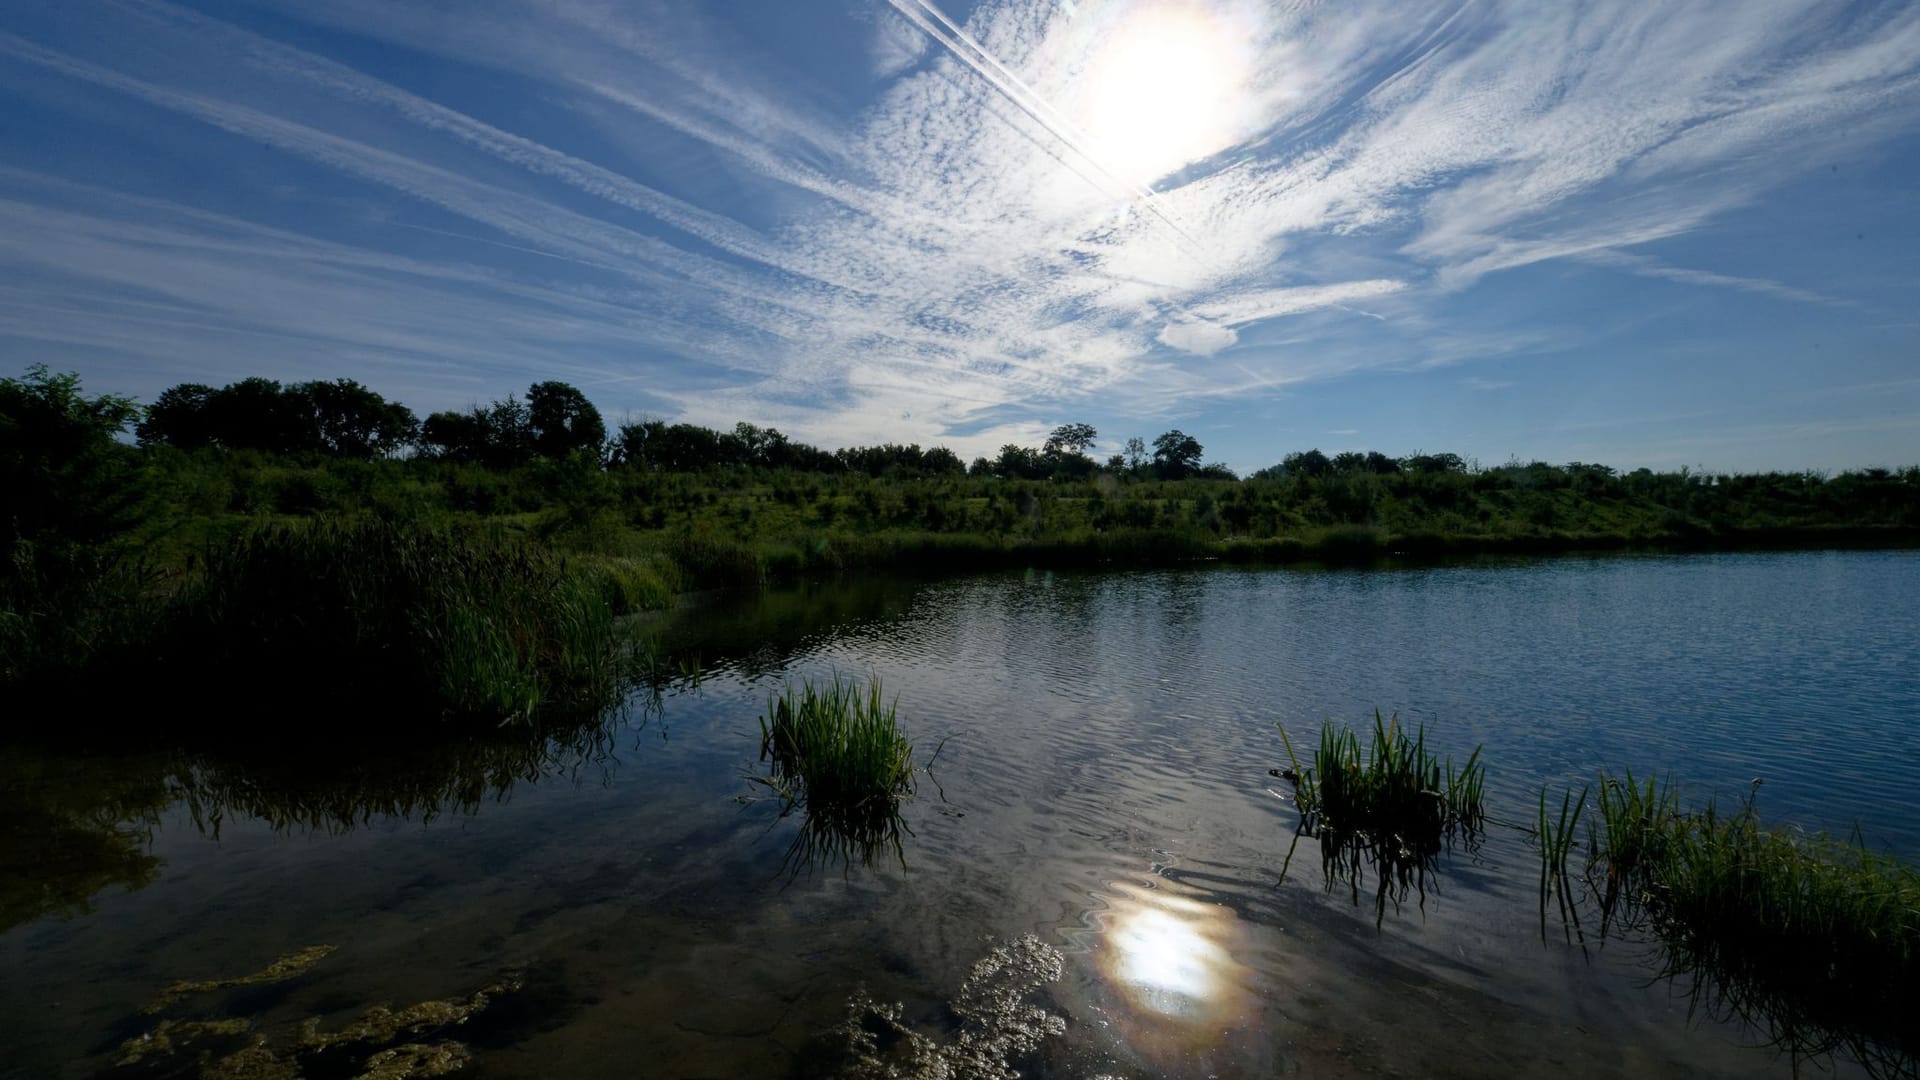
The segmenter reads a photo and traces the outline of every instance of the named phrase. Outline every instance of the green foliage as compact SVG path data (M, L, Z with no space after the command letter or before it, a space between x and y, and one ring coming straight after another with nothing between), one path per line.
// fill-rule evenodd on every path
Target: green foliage
M312 381L287 386L262 378L248 378L218 389L201 384L179 384L162 392L140 421L136 431L142 445L194 450L211 446L283 454L321 454L360 459L388 456L414 443L420 426L410 409L390 401L354 380Z
M1762 826L1752 793L1733 813L1723 813L1711 801L1698 810L1684 809L1676 785L1600 774L1599 820L1590 829L1589 881L1604 913L1603 928L1649 926L1666 948L1665 974L1688 983L1692 1001L1720 1018L1737 1018L1763 1031L1794 1056L1845 1052L1879 1075L1909 1075L1915 1063L1910 1003L1920 983L1920 869L1852 842Z
M0 378L0 688L32 681L62 679L100 650L115 648L138 630L148 577L134 547L134 533L141 520L145 497L134 453L115 439L139 414L131 400L113 395L85 396L76 375L52 373L36 365L22 379Z
M283 701L287 686L301 687L296 706L331 715L336 720L410 713L494 722L525 719L537 710L592 713L614 704L622 691L611 612L604 599L605 575L571 570L560 557L526 544L448 530L371 522L320 521L304 526L266 526L212 547L166 612L164 637L156 645L156 678L173 685L191 683L241 699L270 689Z
M836 677L823 689L809 681L797 690L789 685L782 694L771 697L761 721L761 759L770 764L770 777L754 779L774 789L792 807L804 808L807 817L796 853L805 860L816 856L823 845L836 852L856 852L867 862L882 844L898 848L900 802L914 791L913 746L896 720L896 703L885 702L878 678L871 678L863 691L857 682Z
M598 459L607 438L605 426L598 409L575 387L558 381L543 381L532 385L528 390L527 417L531 445L535 454L548 459L564 458L583 451Z
M1338 881L1349 881L1357 904L1364 863L1372 863L1377 875L1376 916L1383 921L1388 899L1397 903L1413 888L1424 896L1426 871L1443 846L1458 837L1474 844L1484 829L1484 770L1477 747L1459 769L1426 750L1423 728L1410 739L1395 719L1385 721L1376 709L1370 745L1363 754L1359 735L1343 725L1324 724L1311 767L1303 769L1283 725L1279 729L1292 767L1277 773L1294 784L1300 815L1298 835L1318 836L1329 889Z
M1164 479L1180 479L1199 473L1204 447L1193 437L1175 428L1155 438L1153 442L1153 462L1156 472Z
M527 405L511 396L484 406L474 406L466 413L448 411L431 414L422 425L419 442L423 453L438 460L462 464L476 464L492 469L510 469L526 464L534 455L532 426Z
M44 365L35 365L21 378L0 378L0 500L0 549L10 549L18 541L94 545L114 541L133 526L139 500L133 458L115 440L140 413L131 400L113 395L85 396L77 374L52 374Z

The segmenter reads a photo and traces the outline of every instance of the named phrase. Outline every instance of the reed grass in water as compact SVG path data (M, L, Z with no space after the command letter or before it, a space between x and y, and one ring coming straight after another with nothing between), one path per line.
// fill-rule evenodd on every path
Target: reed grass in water
M1272 772L1293 783L1301 816L1297 835L1317 835L1329 889L1340 880L1350 884L1357 904L1364 866L1372 864L1377 875L1376 922L1383 920L1388 899L1398 902L1416 888L1424 901L1426 873L1444 844L1458 837L1473 843L1484 829L1484 770L1477 747L1460 768L1428 751L1422 728L1411 738L1395 719L1385 720L1376 709L1371 741L1363 752L1359 734L1343 726L1324 724L1311 768L1303 768L1283 725L1279 728L1292 768Z
M1405 846L1426 848L1459 833L1478 834L1484 826L1484 770L1477 747L1460 769L1427 750L1422 727L1411 739L1396 718L1386 721L1376 709L1370 747L1363 753L1359 735L1347 727L1324 724L1312 767L1303 770L1283 726L1280 730L1293 767L1280 775L1294 782L1301 814L1319 829L1398 838Z
M913 791L913 747L896 720L897 702L886 703L879 679L870 679L863 690L857 681L836 677L824 688L807 681L799 690L789 685L782 694L770 698L767 713L761 718L762 759L771 762L776 778L801 784L809 806L833 805L850 806L895 801Z
M1666 947L1665 975L1689 982L1694 1002L1717 1016L1741 1018L1797 1057L1843 1051L1880 1075L1911 1075L1917 1064L1912 1002L1920 997L1920 869L1852 841L1762 826L1754 803L1759 784L1733 813L1723 812L1711 801L1699 810L1684 810L1675 785L1602 774L1590 874L1609 924L1649 926Z
M618 701L623 689L612 614L596 575L540 548L474 533L373 521L264 527L212 548L171 605L159 656L161 676L192 681L240 700L253 695L266 710L324 710L341 726L370 714L508 721L523 720L537 711L596 712Z
M804 806L807 814L800 845L809 853L859 854L865 862L882 846L898 849L900 801L914 791L913 745L896 721L896 702L886 702L878 678L870 679L863 688L857 681L836 677L823 688L810 682L772 697L761 720L761 758L771 764L771 778L757 778L780 794L790 807Z

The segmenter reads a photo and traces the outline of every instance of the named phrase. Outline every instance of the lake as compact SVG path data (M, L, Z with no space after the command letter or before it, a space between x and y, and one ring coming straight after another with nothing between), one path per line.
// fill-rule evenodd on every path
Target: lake
M210 995L207 1009L252 1017L274 1038L308 1015L341 1026L370 1006L463 997L513 971L524 985L503 1013L470 1026L477 1075L492 1077L771 1077L812 1074L855 993L900 1006L900 1024L951 1039L956 999L975 964L1026 934L1063 955L1060 976L1032 997L1066 1024L1017 1065L1046 1077L1791 1075L1791 1064L1738 1024L1690 1014L1684 987L1653 979L1659 950L1629 937L1575 939L1555 915L1542 924L1530 825L1542 784L1587 783L1601 767L1673 774L1690 799L1756 797L1768 820L1861 835L1871 847L1919 857L1920 551L1558 558L1404 568L993 575L935 582L871 580L699 600L656 626L672 656L700 655L703 670L606 728L544 746L504 739L454 748L346 748L245 762L6 751L9 834L0 954L0 1076L94 1076L150 1024L139 1012L169 982L239 976L311 944L337 949L298 978ZM1325 719L1369 724L1378 708L1458 760L1482 745L1493 825L1480 845L1443 854L1418 893L1377 913L1371 884L1328 888L1314 839L1298 843L1276 722L1307 744ZM757 786L760 712L785 682L837 674L880 678L926 763L898 842L866 862L795 850L801 822Z

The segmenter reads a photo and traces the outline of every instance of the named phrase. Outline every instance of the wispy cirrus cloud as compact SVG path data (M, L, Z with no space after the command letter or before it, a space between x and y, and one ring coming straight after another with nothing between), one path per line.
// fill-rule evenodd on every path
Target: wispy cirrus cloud
M1552 5L1277 5L1246 0L1123 0L1101 5L985 0L960 19L931 0L879 1L787 48L694 3L482 0L456 7L348 0L322 5L250 0L267 19L216 16L170 0L87 0L35 7L0 43L15 89L84 88L285 156L294 189L337 187L345 212L306 224L278 219L239 244L242 218L194 219L192 190L137 209L103 189L93 206L31 220L50 187L0 175L0 210L19 221L0 333L138 356L143 318L173 358L192 331L240 361L269 327L350 350L370 365L501 355L461 327L494 319L540 364L579 364L633 389L631 403L721 423L749 415L826 442L909 437L981 450L1079 410L1145 418L1375 367L1415 369L1473 358L1476 349L1560 347L1549 330L1453 333L1452 304L1492 276L1549 263L1813 305L1845 299L1773 276L1683 268L1650 250L1709 227L1817 163L1862 152L1912 123L1920 96L1920 10L1899 3L1646 4L1601 0ZM431 79L387 53L298 34L312 22L446 66ZM267 273L249 246L302 253L298 269ZM358 322L353 332L315 326L316 300ZM167 264L194 268L128 299ZM146 213L167 217L167 239L140 233ZM851 60L869 81L827 78Z

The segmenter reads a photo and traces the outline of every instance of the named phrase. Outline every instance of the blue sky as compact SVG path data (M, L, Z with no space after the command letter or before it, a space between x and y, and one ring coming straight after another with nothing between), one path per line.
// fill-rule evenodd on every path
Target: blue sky
M1178 426L1243 471L1308 446L1737 471L1920 463L1920 4L1801 2L1254 3L1243 0L848 0L685 2L678 0L8 0L0 35L0 360L78 370L89 388L151 398L173 382L353 377L424 412L487 400L551 377L576 383L615 420L646 415L724 426L744 418L829 447L883 441L944 443L970 457L1077 420L1097 425L1105 449Z

